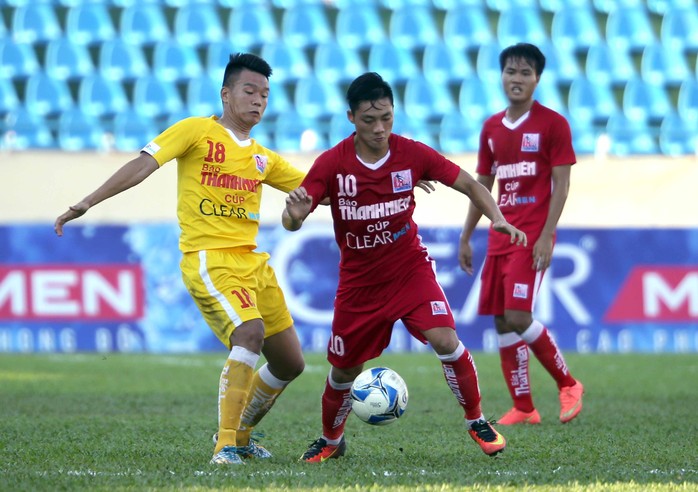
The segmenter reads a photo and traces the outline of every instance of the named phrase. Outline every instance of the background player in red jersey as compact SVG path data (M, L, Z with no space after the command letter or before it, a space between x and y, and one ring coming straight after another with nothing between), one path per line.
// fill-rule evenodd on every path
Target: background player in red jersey
M490 232L486 259L482 274L479 314L493 315L498 335L502 370L515 406L497 421L504 425L525 423L536 424L542 420L532 401L529 373L529 348L558 384L561 408L560 419L564 424L576 417L582 409L583 384L571 376L563 356L546 327L532 317L533 306L540 283L552 257L556 228L568 194L571 167L576 161L569 124L564 117L534 100L533 94L545 65L545 57L535 45L520 43L503 50L500 55L503 87L509 102L507 109L488 118L481 131L477 170L477 180L490 190L498 179L499 206L505 218L528 235L528 248L514 248L498 234ZM470 238L482 214L478 208L470 205L459 244L459 260L462 268L470 275L473 271Z
M525 235L505 221L491 195L466 172L428 146L391 133L394 113L392 89L377 73L367 73L354 80L347 91L348 117L355 127L355 133L318 157L300 187L292 191L287 198L282 220L287 229L296 231L321 200L329 198L334 223L335 237L341 251L340 271L328 355L331 368L322 397L322 436L313 443L300 459L309 462L319 462L345 454L344 426L351 408L349 392L352 382L362 370L365 362L379 356L389 344L394 323L401 319L412 335L424 343L429 342L441 361L446 380L464 410L469 434L487 455L494 455L505 449L505 439L483 418L476 369L469 353L457 337L452 313L443 291L436 280L434 263L421 241L413 218L414 188L420 180L437 180L463 193L493 222L493 227L508 244L527 244Z

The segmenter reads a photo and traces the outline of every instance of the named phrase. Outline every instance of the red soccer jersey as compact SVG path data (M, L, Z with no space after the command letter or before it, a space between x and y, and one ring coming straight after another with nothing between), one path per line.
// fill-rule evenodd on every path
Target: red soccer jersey
M417 262L427 261L428 253L419 236L413 213L415 205L414 186L420 180L435 180L449 186L454 183L461 168L424 144L393 134L389 138L389 157L380 166L363 164L357 157L352 135L318 157L309 171L302 184L313 198L313 209L325 196L330 198L336 240L341 253L339 282L341 288L371 285L399 279Z
M530 111L516 122L512 123L506 120L504 111L493 115L485 121L480 137L477 170L478 175L495 175L498 182L498 204L507 221L528 235L528 247L532 249L540 234L548 216L552 185L552 170L554 166L573 164L577 161L573 148L569 124L562 115L534 101ZM494 232L490 229L487 254L503 254L521 247L511 244L509 235Z

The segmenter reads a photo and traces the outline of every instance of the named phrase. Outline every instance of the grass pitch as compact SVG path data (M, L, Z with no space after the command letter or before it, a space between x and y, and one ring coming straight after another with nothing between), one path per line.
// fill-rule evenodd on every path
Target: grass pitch
M508 447L501 458L488 458L466 435L461 410L445 383L437 358L430 354L385 355L370 365L386 365L399 371L409 386L410 398L406 414L396 423L383 427L372 427L351 416L346 429L348 456L316 466L297 461L310 442L320 435L320 397L328 367L323 355L307 354L307 371L289 387L257 430L266 433L262 442L275 456L270 460L223 468L207 464L212 454L211 436L216 429L216 402L218 378L225 353L204 355L0 355L0 491L70 490L170 490L439 491L481 490L496 491L646 491L698 491L698 357L694 355L566 355L573 374L585 383L584 410L577 419L566 425L559 424L557 392L553 381L534 360L531 365L535 401L544 421L538 426L498 428L508 438ZM496 355L475 353L486 417L496 417L511 407Z

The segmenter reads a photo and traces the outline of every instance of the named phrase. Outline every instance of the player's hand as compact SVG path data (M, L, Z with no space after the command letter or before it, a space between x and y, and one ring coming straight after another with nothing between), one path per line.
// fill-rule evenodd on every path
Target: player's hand
M416 183L416 187L420 188L423 190L428 194L435 190L435 186L430 181L426 180L420 180Z
M54 230L58 236L63 236L63 225L68 222L75 219L80 217L86 213L89 208L88 204L84 202L80 202L73 206L70 206L68 210L57 218L54 224Z
M493 229L498 232L510 235L510 243L523 246L527 246L527 238L526 234L505 221L498 221L493 223Z
M473 255L472 252L472 248L469 241L462 238L459 242L458 255L459 264L462 270L466 272L469 276L473 274L472 259Z
M291 191L285 199L286 205L286 210L289 217L295 221L303 221L309 215L312 204L312 197L308 195L306 189L302 186Z
M532 258L533 260L532 268L537 271L544 271L549 267L552 259L553 247L553 239L548 237L541 235L534 245Z

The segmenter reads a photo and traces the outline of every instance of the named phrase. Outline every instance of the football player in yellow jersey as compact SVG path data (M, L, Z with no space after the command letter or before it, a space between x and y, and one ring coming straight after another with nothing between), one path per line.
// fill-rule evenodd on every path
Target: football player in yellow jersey
M250 437L252 429L268 411L284 388L304 370L304 361L298 336L274 272L268 263L269 254L256 251L262 183L288 193L299 186L305 174L274 153L250 138L250 131L261 120L267 105L271 68L266 61L254 55L238 53L229 57L220 94L223 106L222 116L187 118L171 126L144 147L138 156L119 169L103 184L56 219L55 231L61 237L64 224L85 214L89 208L139 183L167 162L176 159L178 168L178 219L181 230L180 245L183 255L181 266L183 280L209 326L230 351L220 377L218 404L219 428L211 464L242 464L247 457L268 458L272 455ZM266 363L254 371L261 354L265 355Z

